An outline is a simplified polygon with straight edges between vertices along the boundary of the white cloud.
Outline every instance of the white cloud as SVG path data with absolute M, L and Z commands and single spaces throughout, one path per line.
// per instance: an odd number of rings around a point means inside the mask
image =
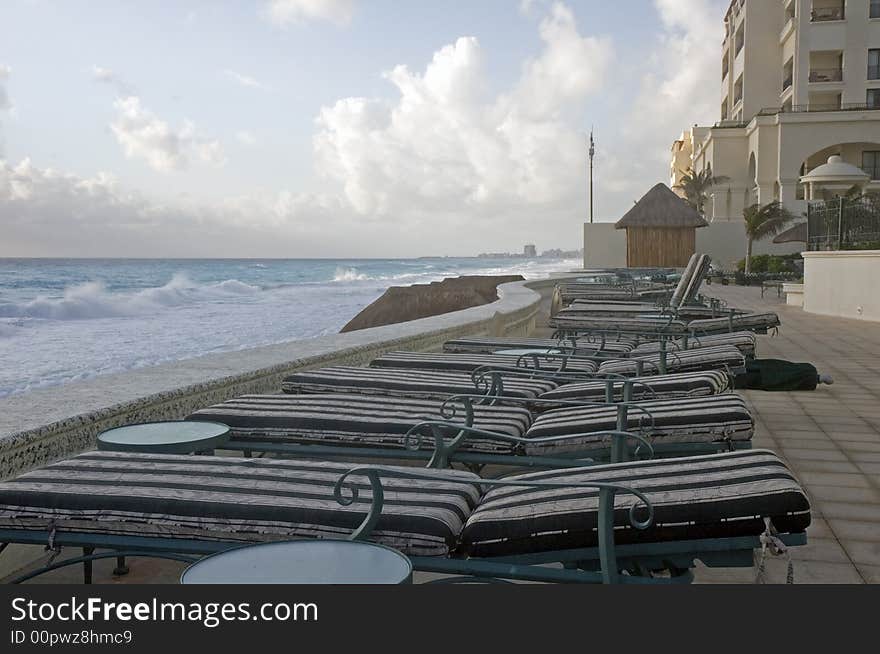
M 192 159 L 215 166 L 223 165 L 226 161 L 222 146 L 219 141 L 204 138 L 197 136 L 194 124 L 187 120 L 179 130 L 172 129 L 169 124 L 142 106 L 140 99 L 136 96 L 118 97 L 113 104 L 117 114 L 110 128 L 128 158 L 144 159 L 155 171 L 166 172 L 186 168 Z
M 223 71 L 224 75 L 241 85 L 241 86 L 265 90 L 267 87 L 258 80 L 250 76 L 245 75 L 228 69 Z
M 348 24 L 352 19 L 355 9 L 355 0 L 270 0 L 266 6 L 266 12 L 270 20 L 277 25 L 281 26 L 312 21 L 328 21 L 340 25 Z
M 423 225 L 431 222 L 428 216 L 455 216 L 459 221 L 476 221 L 497 230 L 497 220 L 510 220 L 510 229 L 527 232 L 535 223 L 517 216 L 533 216 L 538 209 L 550 222 L 573 219 L 585 164 L 582 136 L 575 126 L 589 96 L 599 89 L 611 58 L 612 46 L 609 40 L 580 36 L 571 11 L 557 3 L 540 25 L 543 52 L 525 64 L 519 81 L 507 92 L 493 97 L 484 64 L 485 55 L 476 38 L 463 37 L 437 51 L 422 74 L 400 65 L 384 76 L 398 89 L 399 97 L 392 103 L 370 98 L 345 98 L 320 111 L 314 145 L 318 172 L 342 184 L 345 197 L 357 212 L 369 217 L 399 216 Z

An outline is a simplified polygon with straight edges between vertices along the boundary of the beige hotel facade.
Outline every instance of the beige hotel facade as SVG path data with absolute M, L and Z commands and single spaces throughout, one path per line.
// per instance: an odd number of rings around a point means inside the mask
M 725 35 L 720 47 L 719 81 L 721 86 L 719 121 L 712 126 L 694 126 L 673 143 L 670 177 L 673 188 L 688 167 L 700 171 L 710 168 L 714 175 L 728 177 L 728 181 L 715 187 L 706 212 L 710 224 L 707 241 L 721 241 L 728 237 L 716 225 L 741 222 L 745 206 L 779 200 L 798 215 L 805 212 L 812 186 L 800 183 L 801 178 L 836 155 L 867 173 L 867 190 L 880 190 L 880 0 L 734 0 L 724 17 Z

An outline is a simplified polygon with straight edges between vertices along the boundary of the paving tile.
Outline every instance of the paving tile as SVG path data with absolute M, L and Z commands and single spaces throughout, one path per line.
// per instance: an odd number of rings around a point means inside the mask
M 868 541 L 880 542 L 880 522 L 863 521 L 829 518 L 822 521 L 822 525 L 817 528 L 817 537 L 834 537 L 840 540 L 845 540 Z
M 856 568 L 865 581 L 870 584 L 880 584 L 880 566 L 856 564 Z
M 868 521 L 880 523 L 880 503 L 852 503 L 837 501 L 830 501 L 814 500 L 813 503 L 821 512 L 825 519 L 831 523 L 836 519 L 859 521 Z
M 823 472 L 799 468 L 798 474 L 800 481 L 810 487 L 815 485 L 867 489 L 871 489 L 872 485 L 867 477 L 862 474 L 849 474 L 833 472 Z
M 848 459 L 842 451 L 835 449 L 808 449 L 790 448 L 783 446 L 781 452 L 786 459 L 792 462 L 797 462 L 792 464 L 799 469 L 811 469 L 816 470 L 817 468 L 808 468 L 817 462 L 830 463 L 846 463 L 854 468 L 853 464 L 848 463 Z M 859 470 L 851 470 L 855 473 Z M 839 472 L 846 472 L 842 470 Z
M 853 563 L 857 564 L 880 565 L 880 541 L 865 541 L 842 539 L 840 543 Z
M 869 488 L 863 488 L 809 484 L 805 484 L 806 489 L 810 498 L 820 502 L 844 502 L 874 504 L 880 504 L 880 491 Z M 798 477 L 802 477 L 802 473 L 798 471 Z

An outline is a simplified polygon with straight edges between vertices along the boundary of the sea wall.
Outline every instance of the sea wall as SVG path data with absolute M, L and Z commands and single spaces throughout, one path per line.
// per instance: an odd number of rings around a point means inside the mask
M 246 393 L 278 393 L 283 378 L 295 371 L 330 365 L 364 364 L 384 352 L 401 349 L 426 351 L 440 348 L 445 340 L 465 335 L 526 335 L 534 329 L 542 299 L 554 287 L 554 280 L 534 282 L 514 282 L 499 286 L 497 302 L 428 318 L 320 338 L 206 356 L 87 380 L 0 399 L 0 480 L 94 446 L 97 434 L 109 428 L 132 423 L 183 418 L 193 410 Z
M 521 275 L 487 276 L 472 275 L 449 278 L 427 284 L 416 284 L 409 286 L 394 286 L 386 290 L 384 294 L 364 309 L 340 330 L 343 333 L 380 326 L 400 323 L 488 304 L 498 299 L 497 288 L 500 284 L 524 280 Z

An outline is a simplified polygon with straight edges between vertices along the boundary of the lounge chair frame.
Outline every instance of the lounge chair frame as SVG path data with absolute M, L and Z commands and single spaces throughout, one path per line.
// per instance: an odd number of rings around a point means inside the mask
M 509 556 L 474 558 L 415 556 L 409 557 L 415 571 L 455 575 L 459 581 L 472 579 L 567 583 L 643 584 L 650 583 L 671 584 L 690 583 L 693 579 L 692 569 L 698 559 L 708 566 L 747 567 L 753 565 L 754 550 L 762 546 L 762 535 L 616 545 L 614 541 L 614 510 L 616 494 L 630 494 L 638 500 L 630 508 L 628 519 L 634 529 L 645 529 L 653 523 L 653 507 L 648 498 L 639 491 L 621 484 L 602 482 L 559 482 L 511 480 L 481 480 L 480 485 L 487 487 L 508 486 L 558 488 L 593 488 L 599 490 L 598 529 L 598 546 Z M 115 558 L 124 565 L 125 557 L 148 557 L 190 562 L 202 556 L 242 546 L 240 542 L 209 541 L 194 539 L 145 537 L 60 531 L 54 528 L 49 531 L 0 529 L 0 552 L 10 543 L 44 545 L 53 554 L 44 566 L 15 578 L 11 583 L 20 583 L 60 568 L 83 564 L 84 583 L 92 583 L 92 565 L 95 560 Z M 354 474 L 366 476 L 370 484 L 371 504 L 361 524 L 353 531 L 347 540 L 367 540 L 378 521 L 384 505 L 383 475 L 415 479 L 426 478 L 424 473 L 385 469 L 377 466 L 360 466 L 350 470 L 337 479 L 333 496 L 343 507 L 352 504 L 358 498 L 358 488 L 346 481 Z M 806 544 L 806 533 L 768 534 L 787 547 Z M 83 554 L 54 563 L 55 555 L 62 546 L 82 548 Z M 552 563 L 563 564 L 561 569 L 544 567 Z M 646 516 L 641 519 L 637 515 L 640 508 Z M 661 570 L 669 576 L 655 577 Z

